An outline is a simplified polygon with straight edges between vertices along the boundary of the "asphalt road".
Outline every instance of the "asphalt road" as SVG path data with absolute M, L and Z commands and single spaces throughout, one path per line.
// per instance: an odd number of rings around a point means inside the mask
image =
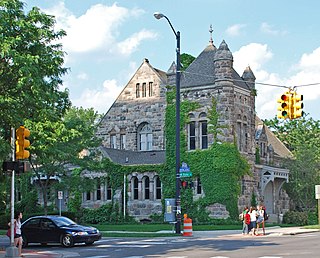
M 63 248 L 58 245 L 50 245 L 46 246 L 32 245 L 25 250 L 36 250 L 51 253 L 59 253 L 66 257 L 106 258 L 153 258 L 157 257 L 176 258 L 287 258 L 320 257 L 320 231 L 314 233 L 310 233 L 298 235 L 268 236 L 259 236 L 257 237 L 237 235 L 228 235 L 199 238 L 195 237 L 151 238 L 153 239 L 141 238 L 104 238 L 91 246 L 77 245 L 72 248 Z M 1 237 L 0 242 L 1 247 L 8 245 L 8 240 Z

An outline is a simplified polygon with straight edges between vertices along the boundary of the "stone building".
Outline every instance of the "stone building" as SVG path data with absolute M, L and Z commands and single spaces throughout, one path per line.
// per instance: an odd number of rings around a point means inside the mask
M 241 77 L 233 68 L 233 56 L 224 40 L 217 49 L 211 37 L 208 45 L 181 75 L 181 101 L 186 100 L 198 101 L 200 108 L 188 114 L 188 124 L 186 125 L 187 147 L 188 151 L 208 148 L 214 141 L 214 137 L 207 132 L 208 111 L 211 107 L 213 96 L 217 101 L 217 110 L 219 114 L 219 124 L 223 126 L 223 132 L 217 140 L 225 142 L 236 142 L 240 152 L 250 163 L 253 177 L 245 176 L 241 183 L 242 191 L 239 200 L 239 210 L 245 205 L 249 205 L 253 192 L 259 201 L 265 203 L 269 214 L 276 216 L 289 208 L 289 203 L 287 195 L 282 189 L 283 183 L 288 181 L 289 170 L 281 167 L 281 160 L 291 154 L 286 148 L 263 123 L 255 114 L 255 77 L 250 67 L 246 67 Z M 98 134 L 103 140 L 102 153 L 114 162 L 122 165 L 145 164 L 163 164 L 165 160 L 165 134 L 164 125 L 166 102 L 166 85 L 175 85 L 175 64 L 173 63 L 167 72 L 154 68 L 146 58 L 142 63 L 128 83 L 100 122 Z M 129 184 L 128 189 L 127 211 L 138 219 L 147 218 L 151 213 L 162 213 L 161 194 L 162 184 L 156 172 L 141 173 L 137 171 L 127 177 Z M 86 193 L 83 197 L 83 206 L 90 207 L 103 204 L 109 201 L 105 194 L 99 195 L 99 200 L 95 199 L 96 194 L 90 195 Z M 228 213 L 222 204 L 214 204 L 208 209 L 213 217 L 227 217 Z M 194 178 L 194 193 L 195 199 L 204 194 L 200 184 L 200 178 Z M 106 194 L 108 186 L 100 185 L 98 190 Z

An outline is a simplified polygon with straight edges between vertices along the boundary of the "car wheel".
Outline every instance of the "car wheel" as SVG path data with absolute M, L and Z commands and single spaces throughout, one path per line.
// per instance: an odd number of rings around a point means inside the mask
M 67 235 L 62 235 L 61 238 L 61 245 L 64 247 L 72 247 L 73 245 L 73 239 L 71 235 L 65 234 Z
M 24 248 L 28 246 L 28 241 L 25 235 L 22 235 L 22 247 Z
M 93 241 L 87 241 L 86 240 L 85 245 L 91 245 L 95 242 Z

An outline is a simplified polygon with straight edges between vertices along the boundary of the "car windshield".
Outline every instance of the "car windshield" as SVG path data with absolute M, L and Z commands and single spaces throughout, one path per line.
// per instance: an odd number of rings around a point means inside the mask
M 62 226 L 66 226 L 75 225 L 76 223 L 70 219 L 65 217 L 56 217 L 55 219 L 54 217 L 54 222 L 55 222 L 57 226 L 61 227 Z

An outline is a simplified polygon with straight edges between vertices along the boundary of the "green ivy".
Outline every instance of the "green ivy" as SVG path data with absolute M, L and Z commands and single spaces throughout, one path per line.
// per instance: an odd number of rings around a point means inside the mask
M 249 164 L 240 154 L 235 144 L 227 143 L 218 143 L 217 138 L 220 128 L 218 124 L 218 114 L 216 110 L 216 101 L 212 98 L 212 108 L 208 111 L 209 127 L 210 133 L 213 133 L 215 143 L 205 150 L 200 150 L 189 152 L 187 150 L 187 138 L 183 129 L 187 122 L 187 117 L 188 113 L 200 107 L 199 103 L 188 101 L 181 102 L 181 108 L 180 112 L 181 120 L 181 131 L 180 148 L 181 161 L 185 162 L 189 165 L 194 177 L 200 177 L 205 196 L 197 201 L 193 202 L 193 196 L 192 189 L 181 189 L 181 203 L 182 213 L 186 213 L 194 219 L 201 221 L 208 219 L 208 215 L 205 211 L 205 207 L 211 204 L 220 203 L 225 205 L 230 214 L 231 218 L 237 218 L 238 212 L 237 201 L 240 194 L 240 183 L 241 177 L 249 173 Z M 166 142 L 166 162 L 164 171 L 162 172 L 163 184 L 165 188 L 164 193 L 165 197 L 170 197 L 175 196 L 175 128 L 175 91 L 169 91 L 167 94 L 167 105 L 165 122 Z

